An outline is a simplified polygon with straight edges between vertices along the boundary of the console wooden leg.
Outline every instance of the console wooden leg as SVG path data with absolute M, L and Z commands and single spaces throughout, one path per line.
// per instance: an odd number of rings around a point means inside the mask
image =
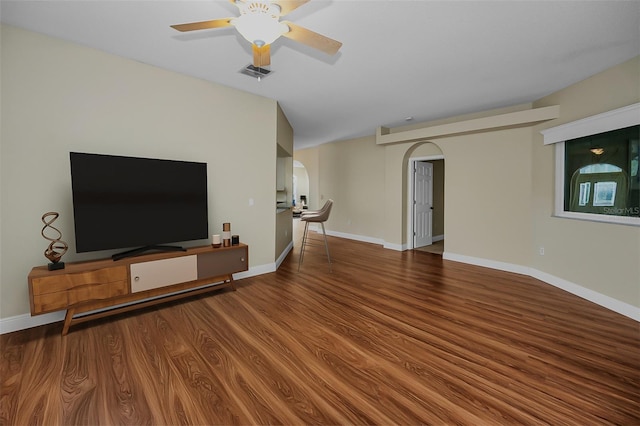
M 192 295 L 205 293 L 229 286 L 236 292 L 235 282 L 232 274 L 217 276 L 212 282 L 220 284 L 221 282 L 225 284 L 219 287 L 215 285 L 206 285 L 200 288 L 185 292 L 179 292 L 175 294 L 145 301 L 139 295 L 133 294 L 124 295 L 102 300 L 98 300 L 77 304 L 67 309 L 62 332 L 63 336 L 67 335 L 71 324 L 78 324 L 95 319 L 101 318 L 149 306 L 156 305 L 168 301 L 175 300 Z M 120 307 L 112 308 L 116 299 L 122 303 L 129 302 L 135 302 Z M 152 296 L 149 291 L 140 293 L 145 297 Z M 111 309 L 98 311 L 108 306 Z M 79 312 L 82 316 L 74 318 Z
M 75 313 L 75 309 L 70 307 L 67 311 L 64 322 L 62 333 L 63 336 L 67 335 L 70 326 L 74 315 Z

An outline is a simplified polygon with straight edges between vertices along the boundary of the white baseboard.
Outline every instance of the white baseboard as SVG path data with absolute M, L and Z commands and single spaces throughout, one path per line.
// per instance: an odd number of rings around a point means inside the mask
M 440 234 L 442 235 L 433 236 L 432 238 L 432 242 L 436 242 L 444 240 L 444 234 Z
M 252 267 L 249 268 L 249 270 L 233 274 L 234 280 L 238 280 L 251 277 L 273 272 L 276 271 L 276 266 L 275 262 L 271 263 Z
M 274 266 L 276 271 L 278 269 L 284 260 L 293 248 L 293 241 L 290 241 L 290 242 L 286 248 L 285 248 L 276 261 Z
M 388 249 L 399 251 L 407 250 L 406 244 L 404 245 L 388 243 L 383 240 L 383 239 L 365 236 L 334 231 L 326 229 L 327 235 L 353 240 L 369 243 L 377 244 L 383 246 L 383 248 Z M 319 225 L 315 224 L 310 224 L 309 229 L 314 231 L 318 233 L 322 233 L 322 229 Z
M 474 257 L 446 252 L 443 252 L 443 260 L 449 260 L 495 269 L 503 271 L 516 273 L 524 275 L 531 275 L 530 268 L 515 264 Z
M 36 316 L 32 316 L 29 314 L 24 314 L 2 319 L 0 321 L 0 334 L 4 334 L 26 329 L 42 325 L 63 321 L 65 316 L 65 311 L 60 312 L 55 312 Z
M 579 285 L 539 270 L 509 263 L 445 252 L 443 255 L 443 259 L 485 267 L 530 276 L 553 286 L 590 301 L 596 304 L 634 320 L 640 322 L 640 308 L 615 299 Z
M 29 314 L 23 314 L 11 317 L 0 319 L 0 334 L 4 334 L 39 326 L 63 321 L 67 311 L 59 311 L 51 313 L 33 316 Z M 276 271 L 276 262 L 252 267 L 247 271 L 233 274 L 234 280 L 239 280 L 250 277 L 272 272 Z M 284 253 L 289 253 L 286 249 Z M 292 247 L 292 242 L 290 246 Z
M 542 281 L 573 294 L 597 304 L 610 310 L 625 316 L 634 320 L 640 322 L 640 308 L 626 303 L 581 286 L 550 274 L 532 268 L 531 276 Z
M 408 250 L 408 246 L 405 244 L 396 244 L 392 243 L 384 242 L 383 246 L 385 249 L 389 249 L 397 251 L 403 251 Z
M 385 244 L 382 239 L 364 236 L 355 234 L 351 234 L 327 230 L 327 235 L 353 240 L 381 245 Z

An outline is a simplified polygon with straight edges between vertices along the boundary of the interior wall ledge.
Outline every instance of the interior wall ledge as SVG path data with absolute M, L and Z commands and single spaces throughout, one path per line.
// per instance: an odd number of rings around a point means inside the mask
M 376 134 L 376 144 L 381 145 L 419 141 L 422 140 L 440 138 L 464 134 L 469 134 L 488 131 L 531 126 L 550 120 L 558 118 L 560 109 L 558 105 L 550 106 L 502 114 L 467 120 L 446 124 L 438 125 L 393 133 L 392 129 L 384 127 L 378 127 Z

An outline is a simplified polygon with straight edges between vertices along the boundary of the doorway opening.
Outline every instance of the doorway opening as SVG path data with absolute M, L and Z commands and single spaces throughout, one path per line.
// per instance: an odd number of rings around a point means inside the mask
M 294 212 L 300 210 L 308 208 L 309 202 L 309 176 L 306 167 L 300 162 L 294 159 L 293 166 L 293 190 L 292 203 L 294 207 Z
M 407 249 L 418 249 L 442 255 L 444 248 L 444 155 L 439 155 L 410 158 L 408 164 L 407 225 Z

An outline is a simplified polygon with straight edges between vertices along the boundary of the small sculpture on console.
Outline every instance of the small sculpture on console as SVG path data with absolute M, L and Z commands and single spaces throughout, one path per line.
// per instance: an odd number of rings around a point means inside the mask
M 222 235 L 223 247 L 230 247 L 231 245 L 231 224 L 232 223 L 226 222 L 224 223 L 223 224 L 223 230 Z
M 60 215 L 56 212 L 47 212 L 42 217 L 42 221 L 45 225 L 42 229 L 41 234 L 45 239 L 51 241 L 51 242 L 44 252 L 45 257 L 53 263 L 48 263 L 48 269 L 53 270 L 64 269 L 65 265 L 64 262 L 60 262 L 61 257 L 65 254 L 68 249 L 67 243 L 61 240 L 62 234 L 58 229 L 51 225 Z M 57 237 L 51 238 L 45 235 L 45 230 L 49 228 L 57 232 Z

